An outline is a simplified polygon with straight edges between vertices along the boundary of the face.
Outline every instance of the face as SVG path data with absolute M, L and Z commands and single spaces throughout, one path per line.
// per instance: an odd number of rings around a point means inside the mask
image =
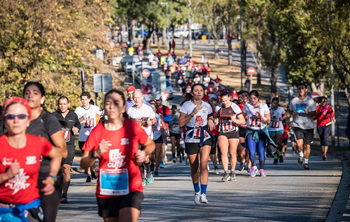
M 199 85 L 198 85 L 194 87 L 192 94 L 194 99 L 197 100 L 201 100 L 203 98 L 204 94 L 203 87 L 202 87 Z
M 142 94 L 138 92 L 134 92 L 134 94 L 133 98 L 134 102 L 137 107 L 141 107 L 143 98 L 143 95 Z
M 90 102 L 90 98 L 87 97 L 89 96 L 82 96 L 81 98 L 82 106 L 84 107 L 88 107 Z
M 106 97 L 104 107 L 105 112 L 107 115 L 109 120 L 118 119 L 116 118 L 121 118 L 126 109 L 125 106 L 125 104 L 123 104 L 123 100 L 121 96 L 117 93 L 111 93 Z
M 300 85 L 299 87 L 298 85 L 298 91 L 300 96 L 302 96 L 306 95 L 307 91 L 307 89 L 304 85 Z
M 254 105 L 258 104 L 259 100 L 259 98 L 254 95 L 251 95 L 250 98 L 253 105 Z
M 224 95 L 226 96 L 221 97 L 222 104 L 224 107 L 228 107 L 231 103 L 231 101 L 229 97 L 230 96 Z
M 133 100 L 133 93 L 135 92 L 128 92 L 128 97 L 132 102 Z
M 69 102 L 68 104 L 67 99 L 63 98 L 59 100 L 58 104 L 59 110 L 63 113 L 67 112 L 69 107 Z
M 244 104 L 249 102 L 249 95 L 247 93 L 243 93 L 239 95 L 238 94 L 238 99 L 240 103 Z
M 275 100 L 272 102 L 272 106 L 275 108 L 277 108 L 279 103 L 277 100 Z
M 162 104 L 162 100 L 156 100 L 156 102 L 157 106 L 161 106 Z
M 13 135 L 24 134 L 30 122 L 28 112 L 24 105 L 20 104 L 12 104 L 14 105 L 10 105 L 6 111 L 4 118 L 4 122 L 9 135 Z
M 177 108 L 172 108 L 172 112 L 173 114 L 177 113 Z
M 35 108 L 39 108 L 44 102 L 45 101 L 45 97 L 43 96 L 42 95 L 38 87 L 34 85 L 30 85 L 25 89 L 24 96 L 24 100 L 25 98 L 28 102 L 31 109 Z
M 152 104 L 152 108 L 155 113 L 157 112 L 157 110 L 155 104 Z
M 326 99 L 322 99 L 321 103 L 323 106 L 327 105 L 327 101 L 329 100 Z

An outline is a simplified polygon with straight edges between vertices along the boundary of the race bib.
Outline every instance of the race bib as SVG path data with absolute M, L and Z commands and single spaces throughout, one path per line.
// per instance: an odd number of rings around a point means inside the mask
M 222 132 L 225 133 L 233 131 L 237 130 L 236 129 L 236 128 L 230 120 L 229 122 L 223 123 L 222 124 Z
M 250 126 L 255 126 L 260 127 L 261 125 L 261 119 L 259 118 L 252 118 L 250 122 Z
M 95 122 L 94 119 L 88 119 L 86 120 L 85 121 L 84 128 L 93 128 L 95 126 Z
M 62 128 L 62 131 L 65 141 L 68 142 L 70 141 L 70 134 L 71 134 L 69 129 L 67 128 Z
M 117 196 L 125 195 L 129 194 L 128 174 L 128 170 L 126 169 L 100 169 L 100 195 Z
M 279 123 L 281 122 L 277 121 L 271 121 L 270 127 L 273 128 L 279 128 Z

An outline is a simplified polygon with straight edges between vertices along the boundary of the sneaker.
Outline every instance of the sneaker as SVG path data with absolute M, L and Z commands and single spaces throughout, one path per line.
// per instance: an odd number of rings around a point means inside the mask
M 182 163 L 182 159 L 181 156 L 178 156 L 179 160 L 179 163 Z
M 97 177 L 94 170 L 90 170 L 91 174 L 91 178 L 96 180 L 97 178 Z
M 304 158 L 303 156 L 299 156 L 298 159 L 298 164 L 301 165 L 302 165 Z
M 231 171 L 230 176 L 231 180 L 236 180 L 236 175 L 234 171 Z
M 277 165 L 278 163 L 277 157 L 276 159 L 275 157 L 273 164 L 273 165 Z
M 280 157 L 279 155 L 279 162 L 282 163 L 284 162 L 284 159 L 282 154 Z
M 327 155 L 323 155 L 322 158 L 325 162 L 327 159 Z
M 147 180 L 146 178 L 147 183 L 153 183 L 154 181 L 154 179 L 152 173 L 148 173 L 147 176 Z
M 143 187 L 147 185 L 147 179 L 143 179 L 142 181 L 142 185 Z
M 62 194 L 61 198 L 60 203 L 67 204 L 68 203 L 67 194 Z
M 251 167 L 251 168 L 250 172 L 251 170 L 250 175 L 251 177 L 255 177 L 258 171 L 257 167 Z
M 153 176 L 155 177 L 159 177 L 159 175 L 158 171 L 154 171 Z
M 185 161 L 186 165 L 189 165 L 189 158 L 186 158 L 186 163 Z
M 176 158 L 173 158 L 173 163 L 176 163 Z
M 196 205 L 199 205 L 201 203 L 200 200 L 201 195 L 200 192 L 197 192 L 196 194 L 195 192 L 195 196 L 194 201 Z
M 304 163 L 306 164 L 303 164 L 304 169 L 306 170 L 310 170 L 308 163 Z
M 217 167 L 215 167 L 214 172 L 214 174 L 219 175 L 219 171 Z
M 239 171 L 244 171 L 242 170 L 247 169 L 247 163 L 245 162 L 241 162 L 239 167 Z
M 247 167 L 247 173 L 250 174 L 251 168 L 252 167 Z
M 264 171 L 264 169 L 260 169 L 260 176 L 262 177 L 266 177 L 266 175 Z
M 92 179 L 91 175 L 87 175 L 87 177 L 86 182 L 89 183 L 90 183 Z
M 230 174 L 226 172 L 225 172 L 222 178 L 222 181 L 225 182 L 231 180 Z
M 208 201 L 206 197 L 206 194 L 201 194 L 200 197 L 200 202 L 203 203 L 208 204 Z
M 161 161 L 160 164 L 160 168 L 164 168 L 165 165 L 163 161 Z

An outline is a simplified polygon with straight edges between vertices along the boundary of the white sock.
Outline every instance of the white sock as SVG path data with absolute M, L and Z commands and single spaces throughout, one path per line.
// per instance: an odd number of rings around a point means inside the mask
M 304 156 L 303 152 L 299 152 L 299 156 L 302 157 Z
M 307 164 L 308 164 L 308 160 L 310 159 L 304 159 L 304 163 Z

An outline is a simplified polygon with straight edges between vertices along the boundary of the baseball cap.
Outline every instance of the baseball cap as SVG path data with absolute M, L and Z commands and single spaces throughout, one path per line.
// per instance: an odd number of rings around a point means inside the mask
M 137 89 L 132 85 L 131 85 L 127 87 L 127 91 L 128 93 L 133 92 Z
M 209 94 L 209 100 L 217 100 L 218 99 L 216 95 L 214 94 Z
M 162 100 L 162 96 L 161 95 L 157 95 L 156 98 L 156 100 Z

